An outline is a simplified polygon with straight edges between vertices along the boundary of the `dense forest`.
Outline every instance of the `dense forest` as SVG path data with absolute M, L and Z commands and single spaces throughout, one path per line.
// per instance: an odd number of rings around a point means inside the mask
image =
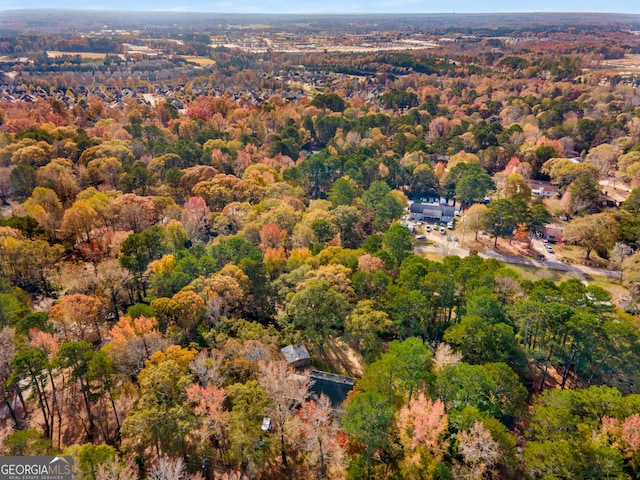
M 267 100 L 252 102 L 224 94 L 225 83 L 249 89 L 270 82 L 241 64 L 259 57 L 220 49 L 212 74 L 191 79 L 164 101 L 147 102 L 125 97 L 116 103 L 76 86 L 63 91 L 65 102 L 53 96 L 61 81 L 44 76 L 30 84 L 19 76 L 12 86 L 27 98 L 0 97 L 0 388 L 2 395 L 1 453 L 8 455 L 71 454 L 77 479 L 346 478 L 350 479 L 637 478 L 640 473 L 640 309 L 640 94 L 631 78 L 584 70 L 596 54 L 573 48 L 555 59 L 527 51 L 491 58 L 476 54 L 446 61 L 431 53 L 306 56 L 308 68 L 344 76 L 320 92 L 291 99 L 273 87 Z M 561 225 L 565 234 L 557 253 L 580 266 L 618 272 L 618 279 L 558 277 L 542 267 L 534 274 L 481 253 L 514 245 L 533 258 L 532 244 L 549 224 Z M 468 254 L 461 257 L 441 245 L 438 255 L 424 253 L 428 243 L 409 229 L 409 203 L 440 197 L 458 208 L 457 234 L 467 235 Z M 292 367 L 282 358 L 281 347 L 305 344 L 316 369 L 355 378 L 355 386 L 341 405 L 315 393 L 309 371 Z M 614 178 L 627 199 L 613 203 L 602 185 Z M 532 181 L 554 187 L 558 193 L 549 199 L 532 195 Z M 193 93 L 207 85 L 223 90 L 221 95 Z

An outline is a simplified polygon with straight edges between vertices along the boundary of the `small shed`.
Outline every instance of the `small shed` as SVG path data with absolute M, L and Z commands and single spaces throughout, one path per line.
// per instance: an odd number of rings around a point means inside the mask
M 262 423 L 261 427 L 262 431 L 269 431 L 269 432 L 273 431 L 273 426 L 272 421 L 270 417 L 263 417 Z
M 310 355 L 308 351 L 304 345 L 289 345 L 281 349 L 282 354 L 289 365 L 296 368 L 300 368 L 308 366 L 311 364 L 311 359 Z

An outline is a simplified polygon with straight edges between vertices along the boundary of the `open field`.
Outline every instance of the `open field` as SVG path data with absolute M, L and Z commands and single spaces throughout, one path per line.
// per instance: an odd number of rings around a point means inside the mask
M 186 61 L 198 64 L 200 66 L 205 67 L 213 65 L 217 62 L 207 57 L 197 56 L 183 56 L 183 57 Z
M 84 59 L 102 59 L 106 58 L 108 54 L 95 52 L 75 52 L 53 51 L 48 51 L 46 55 L 50 58 L 54 58 L 64 56 L 79 56 Z
M 630 54 L 621 59 L 614 59 L 602 61 L 598 70 L 604 70 L 608 72 L 619 74 L 627 74 L 631 75 L 636 74 L 640 74 L 640 54 Z
M 548 279 L 557 282 L 563 282 L 576 277 L 572 273 L 548 268 L 542 268 L 534 266 L 510 264 L 505 264 L 505 268 L 512 270 L 519 274 L 520 278 L 526 280 L 535 281 L 543 279 Z

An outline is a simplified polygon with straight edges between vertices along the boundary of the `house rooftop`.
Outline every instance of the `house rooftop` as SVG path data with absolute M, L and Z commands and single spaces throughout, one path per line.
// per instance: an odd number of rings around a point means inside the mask
M 282 348 L 281 352 L 289 365 L 296 367 L 309 365 L 311 363 L 311 359 L 310 355 L 308 351 L 304 345 L 289 345 Z
M 338 408 L 345 401 L 349 392 L 354 388 L 355 382 L 354 378 L 339 375 L 315 370 L 310 371 L 310 378 L 313 382 L 310 391 L 319 396 L 323 394 L 328 396 L 333 406 Z

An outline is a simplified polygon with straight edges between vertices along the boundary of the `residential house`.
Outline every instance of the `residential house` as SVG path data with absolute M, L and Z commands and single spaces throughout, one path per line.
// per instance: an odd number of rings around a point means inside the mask
M 556 198 L 558 195 L 558 187 L 547 182 L 532 180 L 527 181 L 527 183 L 532 190 L 532 196 L 536 196 L 550 198 Z
M 547 240 L 550 243 L 554 243 L 561 242 L 563 237 L 563 228 L 558 226 L 552 225 L 548 225 L 544 227 L 543 234 L 543 238 Z

